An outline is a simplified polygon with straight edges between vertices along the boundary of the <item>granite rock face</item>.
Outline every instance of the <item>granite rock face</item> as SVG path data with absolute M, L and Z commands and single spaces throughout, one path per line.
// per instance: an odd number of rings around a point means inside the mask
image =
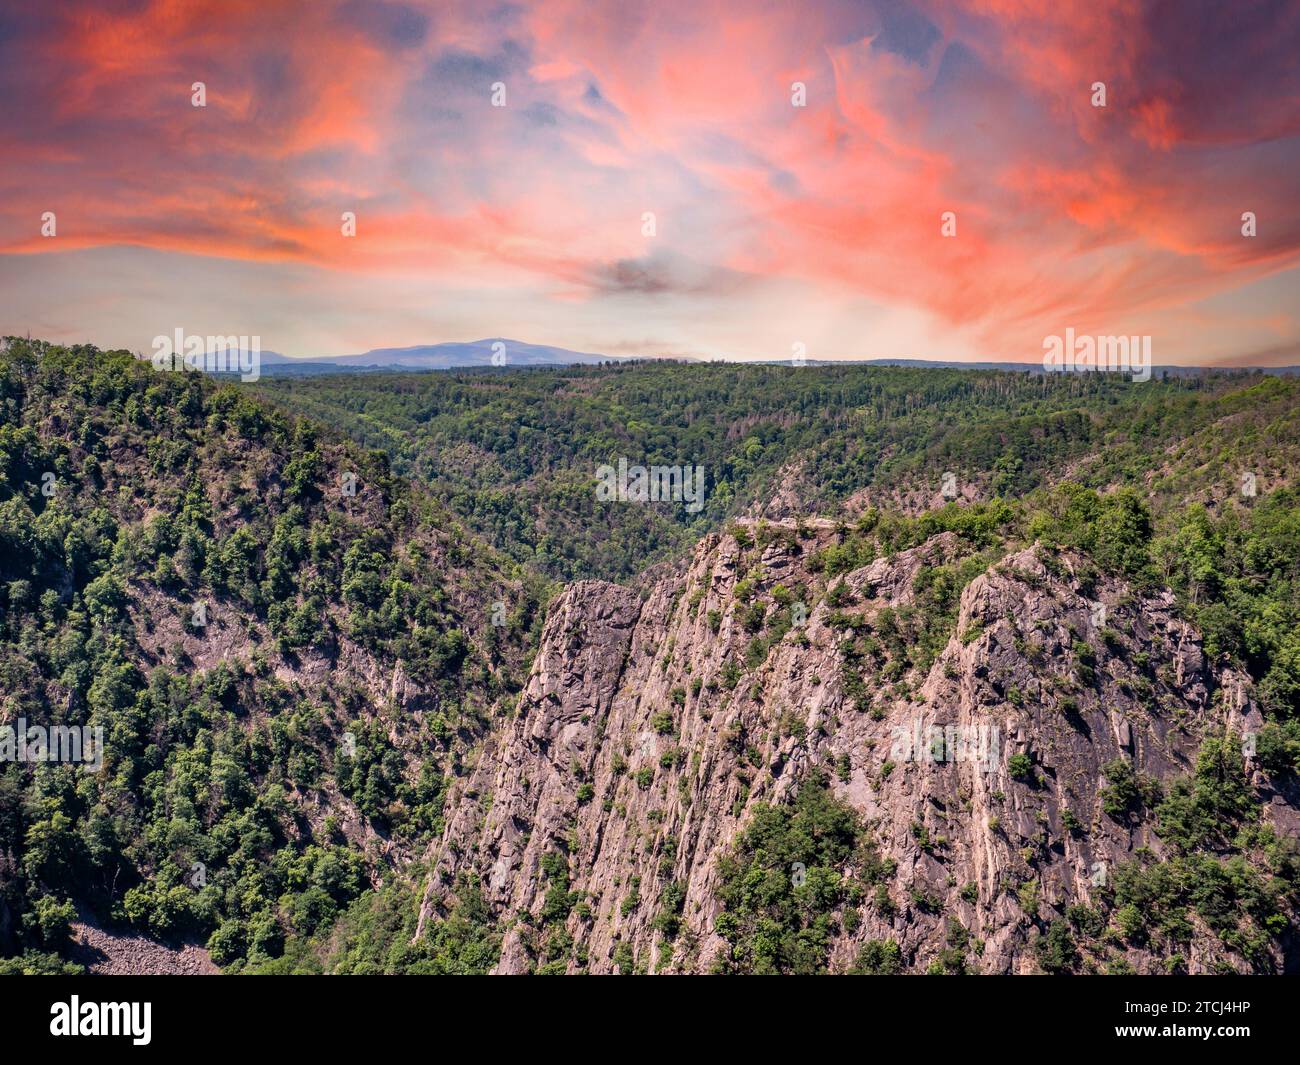
M 552 607 L 518 710 L 449 797 L 446 831 L 433 848 L 421 920 L 439 912 L 460 873 L 480 879 L 490 910 L 508 923 L 497 972 L 525 972 L 549 956 L 537 930 L 557 870 L 542 859 L 562 854 L 561 883 L 582 900 L 565 919 L 569 971 L 613 972 L 617 948 L 647 972 L 706 972 L 725 943 L 716 932 L 718 863 L 758 803 L 786 803 L 815 769 L 826 772 L 836 795 L 857 809 L 892 871 L 886 885 L 893 907 L 861 906 L 861 921 L 832 946 L 831 969 L 846 969 L 867 939 L 894 939 L 908 971 L 923 971 L 943 951 L 948 921 L 957 920 L 981 943 L 970 968 L 985 973 L 1037 972 L 1031 943 L 1048 920 L 1092 899 L 1115 867 L 1145 847 L 1162 848 L 1147 819 L 1111 815 L 1103 810 L 1104 766 L 1122 759 L 1141 777 L 1164 781 L 1191 772 L 1202 734 L 1225 726 L 1244 733 L 1262 724 L 1246 677 L 1208 665 L 1197 633 L 1177 617 L 1171 595 L 1145 596 L 1073 559 L 1031 547 L 992 562 L 964 587 L 951 629 L 930 661 L 903 668 L 875 645 L 846 665 L 854 633 L 879 634 L 916 603 L 918 580 L 962 551 L 950 533 L 848 573 L 833 598 L 809 558 L 838 537 L 831 522 L 804 525 L 708 536 L 688 564 L 638 590 L 590 580 L 569 586 Z M 680 932 L 670 954 L 653 924 L 663 889 L 672 882 L 685 890 Z M 1223 947 L 1197 934 L 1184 960 L 1197 973 L 1222 960 Z M 1157 962 L 1131 947 L 1127 959 L 1139 972 Z M 1290 805 L 1275 797 L 1276 819 L 1294 818 Z M 755 634 L 776 632 L 768 647 L 753 650 Z

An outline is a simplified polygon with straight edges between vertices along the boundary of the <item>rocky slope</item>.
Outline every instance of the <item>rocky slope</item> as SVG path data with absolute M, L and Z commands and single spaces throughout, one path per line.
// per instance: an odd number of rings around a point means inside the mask
M 1172 595 L 1143 596 L 1080 559 L 1030 546 L 974 565 L 982 571 L 961 590 L 954 617 L 936 618 L 927 588 L 974 552 L 949 532 L 828 581 L 820 571 L 821 551 L 842 539 L 832 523 L 745 526 L 702 540 L 688 565 L 637 590 L 600 582 L 571 584 L 552 607 L 518 710 L 448 797 L 448 827 L 433 848 L 420 925 L 442 913 L 450 890 L 463 875 L 480 876 L 488 907 L 506 927 L 497 971 L 704 971 L 725 966 L 729 943 L 719 932 L 721 863 L 761 804 L 785 804 L 821 769 L 837 797 L 860 814 L 874 848 L 873 877 L 837 907 L 828 968 L 847 970 L 867 942 L 893 941 L 904 971 L 1040 972 L 1043 934 L 1068 913 L 1095 926 L 1081 966 L 1189 971 L 1285 967 L 1279 946 L 1249 962 L 1194 917 L 1176 965 L 1143 936 L 1114 930 L 1115 877 L 1167 851 L 1150 814 L 1157 786 L 1191 774 L 1204 737 L 1253 735 L 1262 724 L 1247 677 L 1207 663 L 1197 633 L 1175 615 Z M 1294 834 L 1294 807 L 1254 771 L 1252 782 L 1281 834 Z M 918 629 L 939 632 L 930 661 L 897 650 L 917 640 Z M 681 917 L 664 925 L 665 908 Z
M 96 975 L 217 975 L 220 971 L 205 950 L 196 945 L 168 946 L 143 936 L 110 932 L 90 923 L 74 922 L 72 926 L 74 945 L 69 951 L 69 958 L 85 967 L 88 973 Z

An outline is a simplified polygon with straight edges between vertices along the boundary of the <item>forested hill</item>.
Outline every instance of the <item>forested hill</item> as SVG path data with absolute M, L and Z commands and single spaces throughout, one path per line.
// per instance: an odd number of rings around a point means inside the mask
M 760 512 L 778 517 L 860 511 L 867 501 L 914 512 L 943 504 L 943 474 L 951 473 L 964 500 L 1011 499 L 1068 477 L 1097 489 L 1128 484 L 1146 493 L 1168 487 L 1175 504 L 1203 489 L 1230 496 L 1233 456 L 1268 459 L 1272 483 L 1300 457 L 1296 412 L 1300 405 L 1300 380 L 1241 373 L 1179 377 L 1136 384 L 1114 375 L 1058 375 L 870 366 L 686 365 L 648 362 L 630 366 L 264 380 L 252 387 L 289 409 L 302 411 L 389 455 L 395 470 L 428 484 L 477 532 L 503 551 L 559 579 L 624 579 L 656 560 L 682 553 L 702 534 L 738 514 Z M 694 513 L 680 503 L 609 507 L 597 502 L 595 470 L 622 457 L 630 464 L 703 467 L 706 484 L 705 506 Z
M 0 762 L 0 960 L 0 967 L 58 968 L 73 917 L 129 928 L 160 939 L 206 942 L 221 965 L 279 955 L 284 937 L 328 930 L 342 910 L 440 830 L 446 783 L 522 678 L 540 609 L 538 584 L 470 536 L 443 506 L 389 473 L 387 461 L 197 374 L 157 372 L 123 352 L 60 348 L 11 338 L 0 357 L 0 720 L 9 726 L 87 725 L 103 731 L 103 767 Z

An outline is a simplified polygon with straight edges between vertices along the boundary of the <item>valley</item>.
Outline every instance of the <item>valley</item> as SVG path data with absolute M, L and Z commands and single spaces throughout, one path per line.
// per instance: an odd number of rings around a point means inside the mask
M 1300 747 L 1300 511 L 1294 479 L 1300 430 L 1295 380 L 1240 373 L 1129 381 L 941 369 L 657 364 L 219 382 L 115 353 L 9 338 L 0 357 L 0 668 L 4 722 L 102 729 L 103 766 L 0 765 L 0 969 L 29 972 L 95 967 L 80 928 L 201 957 L 227 973 L 1193 973 L 1294 971 Z M 600 498 L 599 469 L 626 465 L 703 470 L 704 499 Z

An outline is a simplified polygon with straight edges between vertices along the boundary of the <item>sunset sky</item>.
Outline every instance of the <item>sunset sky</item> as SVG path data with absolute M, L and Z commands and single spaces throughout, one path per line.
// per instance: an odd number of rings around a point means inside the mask
M 654 2 L 401 3 L 384 0 L 49 1 L 0 7 L 0 332 L 145 350 L 157 333 L 260 334 L 264 348 L 304 356 L 499 336 L 605 354 L 788 359 L 799 342 L 809 358 L 911 357 L 1037 361 L 1048 333 L 1151 334 L 1155 363 L 1274 365 L 1300 361 L 1300 2 L 1095 0 L 868 0 L 851 3 Z M 944 211 L 956 212 L 957 236 L 940 235 Z M 341 234 L 342 212 L 356 212 L 356 237 Z M 792 107 L 792 82 L 806 85 L 806 107 Z M 55 212 L 57 236 L 41 236 L 43 213 Z M 1255 212 L 1258 236 L 1241 235 L 1245 211 Z M 206 107 L 192 106 L 192 83 L 206 84 Z M 1093 107 L 1093 82 L 1105 83 L 1107 107 Z M 492 106 L 493 84 L 505 85 L 506 107 Z

